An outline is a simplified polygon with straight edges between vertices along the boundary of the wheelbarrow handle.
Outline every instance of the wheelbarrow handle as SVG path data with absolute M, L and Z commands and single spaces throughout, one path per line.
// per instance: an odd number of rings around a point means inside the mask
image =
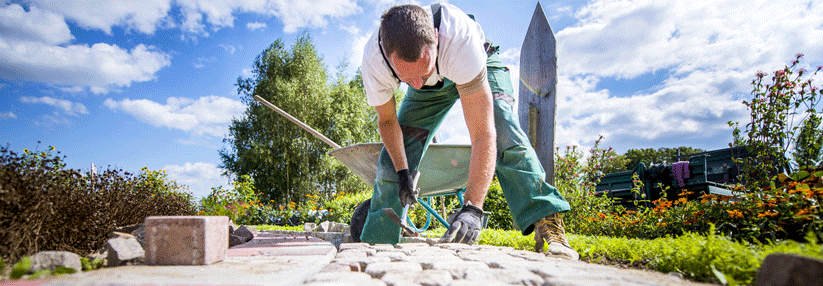
M 325 136 L 304 123 L 290 115 L 264 99 L 258 95 L 254 95 L 255 100 L 259 101 L 262 104 L 272 109 L 278 113 L 299 126 L 305 130 L 309 132 L 319 139 L 323 141 L 329 145 L 334 149 L 339 149 L 342 147 Z

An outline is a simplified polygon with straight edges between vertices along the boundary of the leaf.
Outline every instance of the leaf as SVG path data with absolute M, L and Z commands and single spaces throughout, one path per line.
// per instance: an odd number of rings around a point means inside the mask
M 795 181 L 801 181 L 805 179 L 810 176 L 810 173 L 806 171 L 801 171 L 791 174 L 792 179 Z
M 823 170 L 819 171 L 817 171 L 813 174 L 815 178 L 816 177 L 819 178 L 823 178 Z
M 42 269 L 42 270 L 37 271 L 31 275 L 30 275 L 29 279 L 39 279 L 44 278 L 50 275 L 51 273 L 52 272 L 46 269 Z
M 784 183 L 788 180 L 794 180 L 787 175 L 783 173 L 781 173 L 777 176 L 779 181 Z

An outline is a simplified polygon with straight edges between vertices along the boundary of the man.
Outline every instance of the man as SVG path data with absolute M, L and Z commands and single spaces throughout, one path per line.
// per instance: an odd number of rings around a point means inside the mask
M 579 256 L 568 244 L 559 212 L 567 211 L 571 208 L 554 187 L 545 182 L 545 174 L 530 143 L 512 112 L 512 87 L 507 68 L 501 63 L 494 47 L 487 43 L 482 29 L 471 17 L 453 5 L 443 3 L 424 8 L 412 4 L 392 7 L 382 16 L 379 30 L 370 38 L 364 50 L 362 73 L 368 104 L 375 107 L 378 115 L 378 129 L 385 147 L 379 158 L 370 209 L 360 238 L 364 243 L 399 243 L 400 229 L 381 210 L 389 206 L 400 214 L 404 205 L 416 202 L 416 195 L 412 189 L 412 176 L 428 146 L 448 111 L 459 97 L 461 102 L 472 145 L 465 205 L 455 217 L 441 241 L 474 244 L 479 237 L 483 203 L 493 175 L 497 175 L 515 222 L 524 235 L 538 230 L 537 237 L 545 237 L 551 253 L 575 259 Z M 409 88 L 397 112 L 393 92 L 403 81 Z

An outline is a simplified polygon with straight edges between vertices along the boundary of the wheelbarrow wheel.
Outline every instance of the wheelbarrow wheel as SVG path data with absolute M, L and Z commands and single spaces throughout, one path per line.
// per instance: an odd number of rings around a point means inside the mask
M 367 199 L 359 204 L 355 209 L 352 215 L 350 223 L 350 227 L 351 239 L 354 242 L 360 242 L 360 236 L 364 227 L 365 222 L 367 217 L 370 206 L 371 199 Z

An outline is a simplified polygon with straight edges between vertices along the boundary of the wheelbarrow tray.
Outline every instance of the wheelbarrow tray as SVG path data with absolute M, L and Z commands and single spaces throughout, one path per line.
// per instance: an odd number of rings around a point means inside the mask
M 463 144 L 453 144 L 431 143 L 419 164 L 418 170 L 421 174 L 418 185 L 420 189 L 420 198 L 425 197 L 451 194 L 458 190 L 464 189 L 467 185 L 471 152 L 471 146 Z M 369 186 L 373 186 L 375 179 L 378 159 L 383 147 L 383 143 L 363 143 L 335 149 L 328 154 L 336 158 L 352 171 Z

